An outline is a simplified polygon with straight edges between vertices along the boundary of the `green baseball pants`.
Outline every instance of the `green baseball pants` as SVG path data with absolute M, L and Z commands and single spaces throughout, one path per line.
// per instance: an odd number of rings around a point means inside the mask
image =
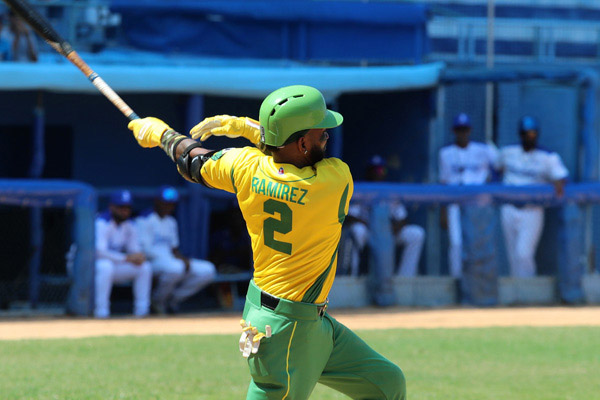
M 261 340 L 258 352 L 249 356 L 248 361 L 252 378 L 247 395 L 247 400 L 271 399 L 284 400 L 299 400 L 308 399 L 318 381 L 354 399 L 366 399 L 406 400 L 405 379 L 401 369 L 372 349 L 352 331 L 327 314 L 320 315 L 316 305 L 281 299 L 273 311 L 261 304 L 261 290 L 251 281 L 243 314 L 244 319 L 261 332 L 265 332 L 265 326 L 270 325 L 272 329 L 272 336 Z

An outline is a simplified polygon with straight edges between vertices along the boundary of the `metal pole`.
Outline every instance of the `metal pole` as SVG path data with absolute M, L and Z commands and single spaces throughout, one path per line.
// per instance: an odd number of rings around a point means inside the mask
M 438 181 L 437 164 L 437 154 L 442 143 L 444 135 L 445 105 L 445 91 L 444 86 L 439 85 L 437 89 L 436 116 L 435 120 L 430 124 L 429 145 L 429 149 L 428 182 L 433 183 Z M 440 216 L 439 211 L 439 207 L 427 207 L 427 230 L 429 239 L 426 242 L 426 252 L 427 256 L 426 263 L 426 275 L 438 276 L 441 272 L 441 236 L 439 220 Z
M 342 158 L 343 152 L 343 126 L 339 126 L 330 130 L 329 131 L 332 141 L 331 139 L 330 152 L 330 157 Z M 331 103 L 331 108 L 335 111 L 339 111 L 339 106 L 337 97 Z
M 205 218 L 207 213 L 198 211 L 198 207 L 204 204 L 198 189 L 197 184 L 186 182 L 189 195 L 185 199 L 189 213 L 186 218 L 180 219 L 179 223 L 181 232 L 188 232 L 188 234 L 181 236 L 181 249 L 188 255 L 199 258 L 205 259 L 208 247 L 208 228 L 209 220 Z M 187 103 L 187 107 L 185 121 L 186 131 L 189 131 L 193 126 L 202 121 L 205 115 L 204 95 L 199 94 L 189 96 Z
M 495 9 L 494 0 L 488 0 L 487 11 L 487 48 L 486 65 L 488 69 L 492 69 L 494 66 L 494 29 Z M 494 103 L 494 84 L 489 81 L 486 85 L 486 96 L 485 119 L 485 138 L 487 143 L 493 143 L 493 125 Z
M 42 208 L 38 206 L 33 206 L 30 211 L 30 242 L 32 254 L 29 264 L 29 297 L 31 308 L 37 308 L 39 298 L 40 284 L 41 255 L 42 251 L 44 237 L 42 223 Z M 42 92 L 38 92 L 37 103 L 34 110 L 33 139 L 33 155 L 30 168 L 29 175 L 32 179 L 37 179 L 41 177 L 43 172 L 45 160 L 45 146 L 44 142 L 45 130 L 45 123 Z

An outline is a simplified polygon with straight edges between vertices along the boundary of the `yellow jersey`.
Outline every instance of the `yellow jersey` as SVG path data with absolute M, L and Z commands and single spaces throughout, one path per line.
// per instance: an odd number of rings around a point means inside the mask
M 235 193 L 251 239 L 254 263 L 254 280 L 258 287 L 274 296 L 294 301 L 320 303 L 325 302 L 336 273 L 337 253 L 342 224 L 347 214 L 349 201 L 353 192 L 353 181 L 347 164 L 336 158 L 325 158 L 313 166 L 298 168 L 291 164 L 275 163 L 272 157 L 264 154 L 258 149 L 253 147 L 223 149 L 213 155 L 202 167 L 201 174 L 205 183 L 211 187 Z

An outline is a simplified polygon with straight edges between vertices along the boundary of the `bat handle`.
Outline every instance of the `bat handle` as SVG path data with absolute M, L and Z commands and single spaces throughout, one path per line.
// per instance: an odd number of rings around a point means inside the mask
M 97 89 L 122 112 L 125 116 L 131 120 L 139 119 L 139 117 L 114 91 L 111 87 L 107 85 L 105 81 L 97 74 L 92 71 L 88 76 L 88 78 Z
M 67 59 L 83 72 L 95 87 L 130 120 L 140 119 L 139 117 L 101 77 L 89 67 L 77 53 L 71 49 L 66 55 Z

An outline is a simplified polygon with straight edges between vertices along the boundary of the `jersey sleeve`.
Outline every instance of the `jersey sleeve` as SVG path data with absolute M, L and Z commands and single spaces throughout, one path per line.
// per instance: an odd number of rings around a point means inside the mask
M 234 173 L 237 167 L 243 163 L 247 159 L 259 156 L 256 152 L 250 150 L 255 148 L 244 147 L 246 148 L 230 148 L 221 150 L 213 154 L 208 161 L 205 162 L 201 169 L 201 175 L 204 182 L 210 187 L 223 190 L 232 193 L 236 192 Z
M 95 237 L 96 257 L 99 259 L 106 259 L 110 260 L 114 262 L 120 262 L 125 261 L 126 255 L 120 252 L 109 249 L 109 237 L 110 231 L 108 222 L 102 219 L 97 219 L 95 223 Z
M 147 217 L 139 217 L 135 219 L 135 228 L 141 248 L 144 253 L 148 255 L 151 253 L 152 247 L 152 242 L 151 227 Z
M 344 218 L 349 212 L 350 205 L 350 201 L 352 197 L 354 189 L 354 184 L 352 176 L 348 165 L 340 160 L 338 161 L 343 165 L 342 172 L 343 170 L 344 179 L 347 183 L 347 189 L 344 207 Z
M 341 223 L 343 222 L 346 216 L 349 215 L 350 201 L 353 194 L 354 186 L 353 179 L 348 165 L 340 159 L 333 157 L 327 158 L 321 161 L 317 165 L 324 165 L 327 169 L 327 174 L 332 187 L 338 187 L 342 192 L 341 200 L 338 211 L 338 217 Z M 316 168 L 321 168 L 320 166 Z
M 497 153 L 494 164 L 492 164 L 492 165 L 495 170 L 502 171 L 504 167 L 506 154 L 506 150 L 505 148 L 501 148 L 501 149 L 497 151 Z
M 178 225 L 177 220 L 173 217 L 171 217 L 171 227 L 172 231 L 171 240 L 172 240 L 171 244 L 172 248 L 178 248 L 180 244 L 179 240 L 179 236 Z
M 450 178 L 450 168 L 445 155 L 444 149 L 441 149 L 439 153 L 439 157 L 438 161 L 439 165 L 439 180 L 441 183 L 445 183 L 449 182 Z
M 496 165 L 498 164 L 499 154 L 500 156 L 499 151 L 495 145 L 493 144 L 487 144 L 486 148 L 487 150 L 487 154 L 489 165 L 492 169 L 497 169 Z
M 568 171 L 559 155 L 556 153 L 551 153 L 548 157 L 547 162 L 547 166 L 548 170 L 547 174 L 548 178 L 552 181 L 560 180 L 566 178 L 568 175 Z
M 138 253 L 142 252 L 142 249 L 139 238 L 136 231 L 133 221 L 128 221 L 127 224 L 128 224 L 127 229 L 128 230 L 127 235 L 127 242 L 126 246 L 129 253 Z

